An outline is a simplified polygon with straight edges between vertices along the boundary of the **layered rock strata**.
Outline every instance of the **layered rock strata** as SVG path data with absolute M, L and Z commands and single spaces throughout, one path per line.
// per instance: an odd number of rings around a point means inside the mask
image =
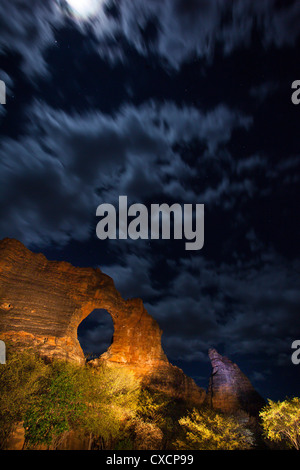
M 170 364 L 161 346 L 161 331 L 156 321 L 149 315 L 140 299 L 124 300 L 116 289 L 113 280 L 99 269 L 75 267 L 66 262 L 49 261 L 44 255 L 33 253 L 17 240 L 5 239 L 0 242 L 0 339 L 21 347 L 35 347 L 43 357 L 64 359 L 84 363 L 84 355 L 77 337 L 78 325 L 95 309 L 105 309 L 111 315 L 114 326 L 114 334 L 111 346 L 101 357 L 107 364 L 128 367 L 143 382 L 182 398 L 190 399 L 198 403 L 204 402 L 205 391 L 197 386 L 193 380 L 185 375 L 182 370 Z
M 253 387 L 250 381 L 242 372 L 236 364 L 231 361 L 226 357 L 221 356 L 215 349 L 209 349 L 209 356 L 212 366 L 212 370 L 207 395 L 205 400 L 206 404 L 216 409 L 226 412 L 234 412 L 239 410 L 243 410 L 251 415 L 257 415 L 259 411 L 265 403 L 264 400 Z

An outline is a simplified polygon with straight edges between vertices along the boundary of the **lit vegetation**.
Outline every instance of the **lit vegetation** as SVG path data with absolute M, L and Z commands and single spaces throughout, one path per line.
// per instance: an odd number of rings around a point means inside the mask
M 296 397 L 276 402 L 268 400 L 268 405 L 266 405 L 260 413 L 260 416 L 262 420 L 262 424 L 264 431 L 265 437 L 275 442 L 284 442 L 290 447 L 300 450 L 300 399 Z
M 47 365 L 33 353 L 23 353 L 11 353 L 8 362 L 5 367 L 0 367 L 0 386 L 1 390 L 0 413 L 0 447 L 4 447 L 18 423 L 23 423 L 25 431 L 25 439 L 24 448 L 34 448 L 38 446 L 56 448 L 62 441 L 66 434 L 71 431 L 76 431 L 78 435 L 89 438 L 91 448 L 96 442 L 97 448 L 113 448 L 117 441 L 122 438 L 127 422 L 135 416 L 140 390 L 134 377 L 120 369 L 103 367 L 99 370 L 58 361 Z
M 31 350 L 23 353 L 8 350 L 8 363 L 0 369 L 0 448 L 9 448 L 10 439 L 16 429 L 24 429 L 23 449 L 49 449 L 68 448 L 68 443 L 75 437 L 86 448 L 98 450 L 216 450 L 249 449 L 257 445 L 257 421 L 252 421 L 244 412 L 234 416 L 221 413 L 202 407 L 196 409 L 182 401 L 173 399 L 165 394 L 141 388 L 133 375 L 121 368 L 103 366 L 97 369 L 87 365 L 81 366 L 59 361 L 45 362 Z M 300 399 L 295 398 L 281 403 L 270 402 L 260 414 L 265 435 L 270 439 L 276 441 L 284 440 L 299 450 Z
M 179 438 L 176 442 L 177 448 L 188 450 L 225 450 L 250 449 L 254 444 L 254 435 L 247 425 L 247 419 L 222 414 L 209 409 L 197 410 L 195 409 L 186 416 L 180 419 L 179 422 L 183 430 L 182 438 Z

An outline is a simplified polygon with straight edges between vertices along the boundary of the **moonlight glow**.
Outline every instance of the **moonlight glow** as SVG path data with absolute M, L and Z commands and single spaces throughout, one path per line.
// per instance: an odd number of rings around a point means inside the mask
M 71 10 L 74 14 L 75 15 L 83 19 L 86 19 L 95 15 L 99 9 L 103 2 L 103 0 L 67 0 L 67 2 Z

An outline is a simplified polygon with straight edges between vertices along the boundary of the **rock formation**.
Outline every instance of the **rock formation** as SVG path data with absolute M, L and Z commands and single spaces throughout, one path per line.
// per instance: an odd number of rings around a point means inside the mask
M 193 380 L 185 375 L 182 370 L 170 364 L 161 346 L 161 331 L 156 321 L 149 315 L 140 299 L 124 300 L 114 286 L 113 280 L 99 269 L 75 267 L 65 262 L 50 261 L 42 254 L 33 253 L 17 240 L 5 239 L 0 242 L 0 339 L 17 347 L 35 347 L 43 357 L 56 358 L 84 363 L 84 355 L 77 337 L 78 325 L 95 309 L 105 309 L 111 315 L 114 325 L 113 343 L 100 358 L 93 361 L 95 368 L 103 361 L 110 365 L 128 367 L 144 384 L 169 393 L 175 397 L 188 399 L 198 404 L 204 401 L 211 407 L 225 411 L 235 411 L 241 409 L 255 415 L 265 402 L 254 389 L 247 377 L 241 372 L 238 366 L 225 357 L 220 356 L 215 349 L 209 349 L 209 356 L 213 367 L 206 398 L 205 391 L 197 386 Z
M 210 378 L 208 390 L 205 402 L 212 408 L 227 412 L 231 412 L 243 410 L 251 415 L 257 415 L 259 411 L 265 403 L 263 399 L 253 387 L 250 381 L 241 371 L 238 366 L 231 361 L 226 357 L 221 356 L 215 349 L 209 349 L 209 356 L 212 366 L 212 373 Z
M 77 268 L 66 262 L 49 261 L 44 255 L 33 253 L 17 240 L 5 239 L 0 242 L 0 339 L 20 347 L 35 347 L 44 357 L 65 359 L 84 363 L 84 355 L 77 338 L 77 330 L 80 323 L 95 309 L 105 309 L 111 315 L 114 325 L 114 333 L 112 345 L 100 358 L 109 364 L 122 365 L 133 371 L 143 382 L 169 392 L 173 395 L 201 403 L 205 396 L 205 391 L 197 386 L 193 380 L 185 375 L 182 370 L 170 364 L 161 346 L 161 331 L 157 323 L 147 312 L 140 299 L 124 300 L 114 286 L 113 280 L 99 269 L 87 268 Z

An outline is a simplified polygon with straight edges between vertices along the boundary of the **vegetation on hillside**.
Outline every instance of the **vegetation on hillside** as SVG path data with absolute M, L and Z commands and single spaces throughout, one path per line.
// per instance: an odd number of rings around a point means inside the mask
M 164 394 L 141 388 L 134 376 L 121 368 L 103 366 L 96 369 L 88 365 L 81 366 L 55 360 L 50 363 L 46 363 L 32 351 L 22 352 L 9 351 L 7 365 L 0 367 L 0 448 L 8 448 L 10 439 L 16 428 L 22 426 L 24 430 L 24 449 L 51 449 L 66 448 L 71 434 L 84 443 L 84 448 L 94 449 L 133 450 L 144 449 L 155 450 L 176 449 L 181 450 L 250 449 L 256 445 L 256 424 L 245 414 L 231 416 L 202 407 L 195 408 L 184 402 L 170 398 Z M 283 406 L 270 402 L 261 415 L 263 428 L 269 440 L 283 438 L 298 442 L 291 429 L 299 430 L 299 398 Z M 286 418 L 284 424 L 286 431 L 282 431 L 283 422 L 273 418 L 278 416 L 278 406 L 282 415 L 289 414 L 294 418 Z
M 72 430 L 83 437 L 88 436 L 91 441 L 91 447 L 97 437 L 100 441 L 97 446 L 108 449 L 123 433 L 125 423 L 135 416 L 140 391 L 137 383 L 133 377 L 121 369 L 112 369 L 103 366 L 99 371 L 87 366 L 83 367 L 60 361 L 55 361 L 47 364 L 35 354 L 29 352 L 19 353 L 13 353 L 9 355 L 9 360 L 5 367 L 0 367 L 0 384 L 1 390 L 0 413 L 0 445 L 4 448 L 12 433 L 18 423 L 23 423 L 25 431 L 25 448 L 33 448 L 37 446 L 49 446 L 54 449 L 61 443 L 65 435 Z

